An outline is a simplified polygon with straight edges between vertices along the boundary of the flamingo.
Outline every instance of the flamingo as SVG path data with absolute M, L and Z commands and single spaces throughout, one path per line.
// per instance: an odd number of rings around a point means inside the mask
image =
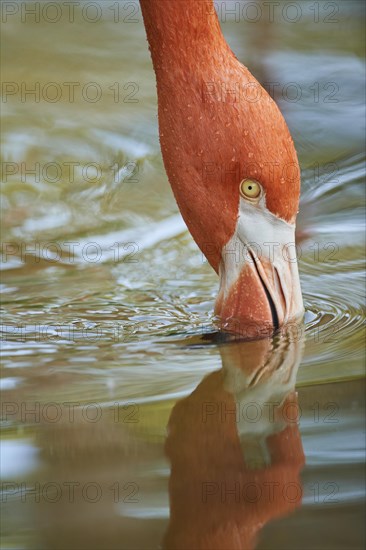
M 246 335 L 250 327 L 274 331 L 303 315 L 303 306 L 295 247 L 295 226 L 300 194 L 300 171 L 295 147 L 287 125 L 276 104 L 247 68 L 238 61 L 223 36 L 213 1 L 182 0 L 140 0 L 142 13 L 157 83 L 159 132 L 162 155 L 167 175 L 182 216 L 194 240 L 220 278 L 220 288 L 214 308 L 222 329 Z

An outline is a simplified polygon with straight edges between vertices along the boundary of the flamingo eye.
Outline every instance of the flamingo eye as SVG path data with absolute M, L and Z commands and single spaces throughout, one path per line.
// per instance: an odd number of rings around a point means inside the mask
M 253 201 L 257 200 L 261 195 L 262 193 L 262 187 L 257 181 L 249 179 L 244 179 L 240 184 L 240 193 L 243 197 L 244 198 Z

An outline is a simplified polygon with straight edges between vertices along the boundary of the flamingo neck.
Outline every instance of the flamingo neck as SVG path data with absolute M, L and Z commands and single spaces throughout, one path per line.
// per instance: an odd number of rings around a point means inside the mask
M 203 2 L 195 0 L 140 0 L 141 8 L 154 67 L 157 77 L 164 75 L 166 80 L 167 73 L 174 73 L 177 77 L 177 67 L 182 67 L 186 73 L 189 69 L 198 70 L 211 60 L 213 51 L 222 53 L 223 59 L 227 56 L 229 48 L 222 34 L 215 8 L 212 0 Z

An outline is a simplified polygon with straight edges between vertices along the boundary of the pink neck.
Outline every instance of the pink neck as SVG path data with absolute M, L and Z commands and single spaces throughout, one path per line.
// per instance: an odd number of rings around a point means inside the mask
M 172 67 L 184 66 L 185 71 L 191 67 L 199 68 L 200 64 L 208 62 L 212 57 L 213 50 L 224 50 L 227 56 L 228 47 L 222 33 L 214 6 L 213 1 L 187 0 L 140 0 L 141 8 L 154 67 L 156 74 L 170 72 Z M 192 64 L 192 56 L 197 61 Z

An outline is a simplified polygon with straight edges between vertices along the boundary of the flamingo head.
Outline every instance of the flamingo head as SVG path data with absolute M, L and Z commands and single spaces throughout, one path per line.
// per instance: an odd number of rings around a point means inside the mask
M 295 148 L 285 120 L 273 100 L 251 74 L 235 57 L 222 36 L 218 22 L 213 20 L 202 38 L 191 17 L 186 23 L 183 9 L 173 34 L 168 23 L 169 13 L 164 12 L 165 19 L 148 32 L 157 80 L 160 139 L 165 168 L 181 213 L 195 241 L 220 278 L 220 288 L 215 307 L 222 328 L 253 337 L 264 328 L 275 330 L 292 320 L 302 316 L 303 309 L 295 247 L 295 225 L 300 193 L 300 172 Z M 177 8 L 169 8 L 171 3 L 164 3 L 176 18 Z M 191 35 L 188 45 L 186 33 L 188 28 Z M 160 34 L 160 24 L 165 26 Z

